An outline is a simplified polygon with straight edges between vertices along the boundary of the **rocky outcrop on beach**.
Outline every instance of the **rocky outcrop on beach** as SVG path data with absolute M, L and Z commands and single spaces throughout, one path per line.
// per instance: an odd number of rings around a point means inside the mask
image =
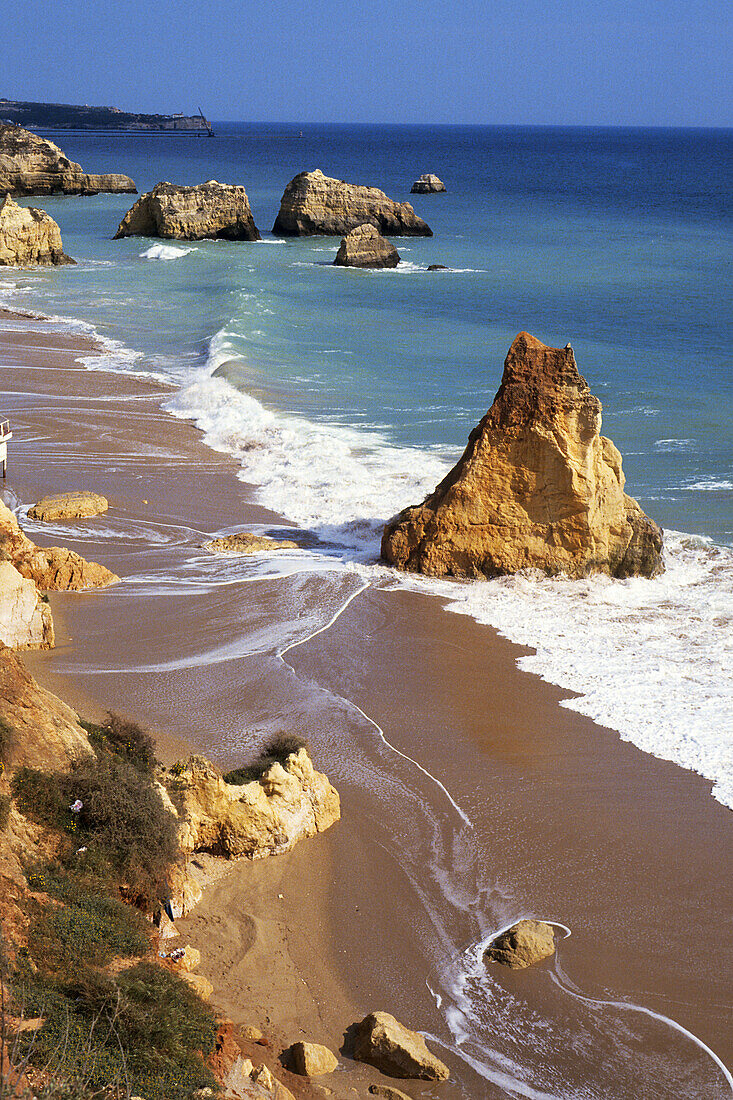
M 24 578 L 9 561 L 0 561 L 0 644 L 14 648 L 51 648 L 54 644 L 54 630 L 50 607 L 42 598 L 33 581 Z
M 416 194 L 428 194 L 446 192 L 445 184 L 435 174 L 429 173 L 425 173 L 412 183 L 411 193 Z
M 488 413 L 471 433 L 466 450 L 454 468 L 422 504 L 408 507 L 386 525 L 382 541 L 382 557 L 402 570 L 436 576 L 487 577 L 535 568 L 549 574 L 563 573 L 575 577 L 601 572 L 617 578 L 637 576 L 652 577 L 662 571 L 662 531 L 625 492 L 621 455 L 611 441 L 601 436 L 601 405 L 579 373 L 571 346 L 560 349 L 549 347 L 525 332 L 516 337 L 506 358 L 501 386 Z
M 15 515 L 0 501 L 0 561 L 6 561 L 22 576 L 33 582 L 40 591 L 63 590 L 75 590 L 104 587 L 120 579 L 101 564 L 87 561 L 75 552 L 65 548 L 54 547 L 44 548 L 36 546 L 21 530 Z
M 298 549 L 298 544 L 291 540 L 276 540 L 266 536 L 259 536 L 249 532 L 239 532 L 234 534 L 211 540 L 204 544 L 205 548 L 215 553 L 228 554 L 252 554 L 260 552 L 266 552 L 283 549 Z
M 88 518 L 104 513 L 108 510 L 108 500 L 100 494 L 86 491 L 76 491 L 68 493 L 44 497 L 28 510 L 28 516 L 32 519 L 45 522 L 63 521 L 67 519 Z
M 97 175 L 85 173 L 79 164 L 69 160 L 57 145 L 31 132 L 15 125 L 0 124 L 0 193 L 10 193 L 14 195 L 44 195 L 56 193 L 90 195 L 102 192 L 123 193 L 136 193 L 135 183 L 127 176 L 117 174 Z
M 554 930 L 551 925 L 541 921 L 525 919 L 520 921 L 493 940 L 484 953 L 484 961 L 499 963 L 513 969 L 524 969 L 555 954 Z
M 258 778 L 243 784 L 226 783 L 219 769 L 203 757 L 194 756 L 170 769 L 163 780 L 180 817 L 180 842 L 182 850 L 188 854 L 201 849 L 228 858 L 256 858 L 288 851 L 301 839 L 323 832 L 340 818 L 340 802 L 338 794 L 324 775 L 315 770 L 306 750 L 302 748 L 287 755 L 283 763 L 273 762 Z
M 45 211 L 31 207 L 20 207 L 8 193 L 0 206 L 0 266 L 11 266 L 18 267 L 74 264 L 73 260 L 64 253 L 59 226 Z
M 216 239 L 255 241 L 261 239 L 253 218 L 245 187 L 223 184 L 211 180 L 197 186 L 180 186 L 166 182 L 159 183 L 149 192 L 142 195 L 120 223 L 114 239 L 132 236 L 140 236 L 187 240 Z
M 423 1037 L 399 1023 L 392 1015 L 384 1012 L 374 1012 L 365 1017 L 356 1027 L 353 1052 L 354 1059 L 371 1064 L 387 1075 L 398 1078 L 443 1081 L 449 1077 L 448 1067 L 430 1052 Z
M 361 224 L 371 224 L 383 234 L 391 236 L 433 236 L 430 227 L 417 216 L 409 203 L 397 203 L 377 188 L 350 184 L 324 175 L 321 170 L 300 173 L 288 184 L 282 197 L 280 209 L 273 228 L 273 233 L 288 236 L 329 235 L 344 237 Z
M 396 268 L 400 261 L 400 256 L 394 245 L 380 234 L 373 225 L 361 225 L 352 230 L 346 237 L 342 238 L 338 252 L 333 262 L 338 266 L 366 268 Z

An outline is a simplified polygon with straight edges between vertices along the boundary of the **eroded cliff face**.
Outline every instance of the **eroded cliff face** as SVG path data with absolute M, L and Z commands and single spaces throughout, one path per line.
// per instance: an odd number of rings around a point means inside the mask
M 70 549 L 56 547 L 44 548 L 36 546 L 21 530 L 14 514 L 0 500 L 0 560 L 8 561 L 21 575 L 34 582 L 41 591 L 64 590 L 76 590 L 95 587 L 104 587 L 120 579 L 108 569 L 97 563 L 87 561 Z
M 0 193 L 10 193 L 14 195 L 81 194 L 94 194 L 102 192 L 123 193 L 136 193 L 135 183 L 128 176 L 117 174 L 96 175 L 85 173 L 79 164 L 69 160 L 58 146 L 30 131 L 12 125 L 0 124 Z
M 650 577 L 662 571 L 662 531 L 625 492 L 621 455 L 611 441 L 601 436 L 601 405 L 577 370 L 572 348 L 549 348 L 527 333 L 517 335 L 506 358 L 502 382 L 491 409 L 470 435 L 466 450 L 455 467 L 422 504 L 407 508 L 386 525 L 382 542 L 382 557 L 403 570 L 438 576 L 487 577 L 535 567 L 549 574 L 564 573 L 576 577 L 598 572 L 621 578 L 636 575 Z
M 255 858 L 287 851 L 299 840 L 325 830 L 340 818 L 340 802 L 338 794 L 325 775 L 316 771 L 305 749 L 289 754 L 284 764 L 274 763 L 256 780 L 240 785 L 226 783 L 217 768 L 203 757 L 195 756 L 169 770 L 163 780 L 181 820 L 180 845 L 186 855 L 202 849 L 230 858 L 250 857 Z
M 64 253 L 59 226 L 46 212 L 32 207 L 26 208 L 19 206 L 8 193 L 0 205 L 0 266 L 42 266 L 73 264 L 73 260 Z
M 212 180 L 199 185 L 187 187 L 162 182 L 140 197 L 119 225 L 115 239 L 130 236 L 141 236 L 188 240 L 217 239 L 254 241 L 261 239 L 253 218 L 244 186 L 224 185 Z
M 280 210 L 273 228 L 275 234 L 294 236 L 315 235 L 345 236 L 360 225 L 370 224 L 387 236 L 432 236 L 431 228 L 415 213 L 410 203 L 399 203 L 392 200 L 382 191 L 376 188 L 350 184 L 324 175 L 321 170 L 298 174 L 288 185 L 282 197 Z

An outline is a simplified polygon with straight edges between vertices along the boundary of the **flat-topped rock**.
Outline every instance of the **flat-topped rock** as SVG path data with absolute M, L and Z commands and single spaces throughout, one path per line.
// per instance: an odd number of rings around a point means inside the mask
M 418 194 L 428 194 L 445 192 L 446 188 L 442 181 L 435 174 L 427 173 L 422 175 L 412 184 L 411 193 Z
M 449 1068 L 430 1052 L 424 1039 L 420 1034 L 407 1028 L 387 1012 L 374 1012 L 365 1017 L 357 1026 L 353 1054 L 356 1060 L 367 1062 L 389 1076 L 406 1079 L 416 1079 L 442 1081 L 449 1077 Z
M 187 240 L 218 239 L 255 241 L 261 239 L 253 218 L 245 187 L 223 184 L 211 180 L 195 186 L 181 186 L 161 181 L 150 191 L 141 196 L 120 223 L 114 239 L 132 236 L 140 236 Z
M 119 174 L 94 175 L 84 172 L 79 164 L 69 160 L 60 148 L 50 141 L 20 127 L 0 123 L 0 193 L 10 193 L 14 195 L 44 195 L 57 193 L 90 195 L 103 192 L 118 193 L 137 193 L 134 181 L 127 176 Z
M 381 268 L 394 268 L 400 263 L 400 256 L 394 245 L 380 234 L 377 228 L 369 224 L 355 227 L 342 241 L 333 264 L 339 266 L 380 269 Z
M 42 210 L 31 207 L 26 208 L 19 205 L 7 194 L 0 205 L 0 266 L 12 266 L 17 267 L 74 264 L 73 260 L 64 253 L 59 226 L 52 217 Z
M 662 571 L 662 532 L 625 491 L 621 455 L 611 441 L 601 436 L 601 405 L 579 373 L 571 346 L 560 349 L 549 347 L 525 332 L 516 337 L 506 358 L 501 386 L 488 413 L 470 435 L 466 450 L 457 464 L 422 504 L 408 507 L 386 525 L 382 541 L 382 557 L 400 569 L 437 576 L 488 577 L 535 568 L 549 574 L 564 573 L 574 578 L 600 572 L 619 578 L 637 576 L 652 577 Z
M 484 960 L 488 963 L 492 962 L 499 963 L 513 969 L 524 969 L 555 954 L 555 940 L 552 926 L 542 921 L 523 919 L 494 939 L 484 953 Z
M 285 549 L 298 549 L 298 544 L 291 540 L 278 540 L 265 536 L 261 536 L 248 532 L 239 532 L 226 536 L 210 540 L 204 544 L 205 548 L 215 553 L 228 554 L 250 554 Z
M 102 514 L 108 510 L 108 500 L 103 496 L 94 492 L 76 491 L 70 493 L 48 496 L 43 498 L 31 507 L 28 512 L 29 518 L 45 522 L 50 522 L 76 518 L 86 518 Z
M 288 184 L 283 195 L 279 212 L 273 228 L 274 233 L 287 236 L 326 235 L 345 236 L 360 225 L 371 224 L 383 234 L 393 236 L 433 236 L 430 227 L 417 216 L 409 203 L 397 203 L 377 188 L 351 184 L 324 175 L 321 170 L 300 173 Z

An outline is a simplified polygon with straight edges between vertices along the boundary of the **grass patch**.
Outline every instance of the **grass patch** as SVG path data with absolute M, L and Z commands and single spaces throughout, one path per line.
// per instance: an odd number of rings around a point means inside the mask
M 4 719 L 0 718 L 0 765 L 5 765 L 9 763 L 16 740 L 15 731 Z
M 105 752 L 120 756 L 134 763 L 145 771 L 151 772 L 155 764 L 155 742 L 151 735 L 137 724 L 110 711 L 106 719 L 100 726 L 80 719 L 80 724 L 87 734 L 89 741 L 97 752 Z
M 290 754 L 296 753 L 302 748 L 307 748 L 307 742 L 298 735 L 288 734 L 280 734 L 264 745 L 257 760 L 252 763 L 227 772 L 223 777 L 226 783 L 239 785 L 257 780 L 275 763 L 284 764 Z
M 64 795 L 65 777 L 28 767 L 22 765 L 13 775 L 10 782 L 12 796 L 22 814 L 36 823 L 59 830 L 71 828 L 75 823 Z

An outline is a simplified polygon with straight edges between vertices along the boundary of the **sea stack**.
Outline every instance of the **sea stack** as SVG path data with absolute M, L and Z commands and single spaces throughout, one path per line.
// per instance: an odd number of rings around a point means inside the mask
M 273 233 L 286 236 L 328 235 L 344 237 L 360 225 L 371 224 L 383 234 L 391 236 L 433 236 L 430 227 L 417 216 L 409 203 L 397 203 L 377 188 L 350 184 L 324 175 L 321 170 L 300 173 L 288 184 L 282 197 L 280 210 L 273 228 Z
M 427 173 L 422 175 L 412 184 L 411 193 L 416 194 L 423 194 L 444 193 L 446 190 L 444 183 L 435 174 Z
M 34 133 L 17 126 L 0 123 L 0 193 L 10 193 L 14 195 L 44 195 L 58 193 L 88 195 L 104 192 L 115 193 L 136 193 L 135 181 L 124 175 L 116 174 L 96 175 L 85 173 L 79 164 L 69 160 L 58 146 Z
M 120 223 L 114 239 L 132 236 L 156 237 L 169 239 L 198 240 L 207 238 L 254 241 L 262 239 L 253 218 L 245 187 L 223 184 L 211 180 L 197 186 L 181 186 L 161 181 L 149 192 L 142 195 Z
M 366 268 L 396 268 L 400 261 L 400 256 L 394 245 L 380 234 L 373 225 L 361 225 L 352 230 L 341 242 L 334 264 L 340 266 Z
M 46 266 L 72 264 L 76 262 L 64 253 L 59 226 L 45 211 L 31 207 L 20 207 L 8 193 L 0 205 L 0 266 Z
M 408 507 L 386 525 L 382 541 L 382 557 L 400 569 L 434 576 L 489 577 L 534 568 L 549 574 L 563 573 L 576 578 L 598 572 L 620 578 L 635 576 L 651 577 L 662 571 L 662 531 L 625 492 L 621 455 L 611 441 L 601 436 L 601 404 L 578 371 L 571 346 L 552 349 L 524 331 L 515 338 L 506 358 L 501 386 L 489 411 L 472 432 L 462 458 L 421 505 Z

